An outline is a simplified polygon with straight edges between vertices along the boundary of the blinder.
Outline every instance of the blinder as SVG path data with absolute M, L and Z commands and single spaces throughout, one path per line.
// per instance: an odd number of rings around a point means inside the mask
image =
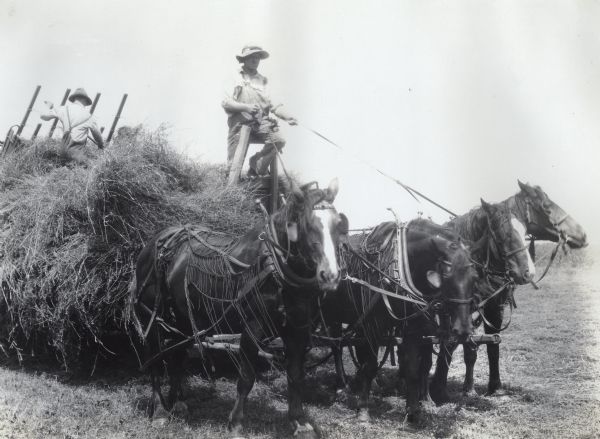
M 296 222 L 287 222 L 287 235 L 290 242 L 294 242 L 294 243 L 298 241 L 298 226 Z

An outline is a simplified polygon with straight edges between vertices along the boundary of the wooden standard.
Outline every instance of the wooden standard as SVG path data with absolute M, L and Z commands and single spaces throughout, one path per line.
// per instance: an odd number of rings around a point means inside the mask
M 239 140 L 236 149 L 231 165 L 228 181 L 228 186 L 236 185 L 239 181 L 244 161 L 248 150 L 251 131 L 251 128 L 247 125 L 242 125 L 240 132 Z
M 58 122 L 58 118 L 55 118 L 52 122 L 50 130 L 48 136 L 48 138 L 52 138 L 54 132 Z M 65 93 L 61 102 L 61 106 L 64 106 L 66 103 L 71 91 L 71 89 L 67 89 Z
M 41 90 L 41 86 L 39 84 L 36 88 L 33 96 L 28 107 L 23 119 L 16 133 L 17 136 L 21 135 L 22 132 L 26 124 L 28 118 L 30 114 L 38 95 L 40 90 Z
M 238 143 L 230 168 L 228 179 L 228 187 L 239 183 L 244 162 L 249 148 L 251 129 L 248 125 L 242 125 Z M 276 154 L 270 164 L 270 191 L 269 189 L 270 200 L 269 204 L 264 207 L 271 213 L 275 212 L 279 206 L 279 189 L 278 166 L 278 158 Z M 274 144 L 272 148 L 277 148 Z
M 124 94 L 122 98 L 121 102 L 119 106 L 118 111 L 115 117 L 107 138 L 105 143 L 109 143 L 111 140 L 118 121 L 120 119 L 121 113 L 122 111 L 128 96 L 128 94 Z

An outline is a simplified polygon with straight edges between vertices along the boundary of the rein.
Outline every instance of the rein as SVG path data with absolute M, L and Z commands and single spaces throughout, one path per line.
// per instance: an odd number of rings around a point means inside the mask
M 531 283 L 536 287 L 537 287 L 537 283 L 539 283 L 545 276 L 548 272 L 556 257 L 559 249 L 561 246 L 566 244 L 566 240 L 565 240 L 561 237 L 553 250 L 551 256 L 547 265 L 542 274 L 538 279 L 537 281 Z
M 548 263 L 541 276 L 535 281 L 531 281 L 531 283 L 535 289 L 539 289 L 537 284 L 546 276 L 557 255 L 559 247 L 566 244 L 568 240 L 568 236 L 566 236 L 557 228 L 571 216 L 567 212 L 556 222 L 552 223 L 552 227 L 542 225 L 535 221 L 531 213 L 531 209 L 535 210 L 539 212 L 539 209 L 534 208 L 534 204 L 528 196 L 523 200 L 519 201 L 520 199 L 519 194 L 514 196 L 514 203 L 522 216 L 522 208 L 519 204 L 524 202 L 526 206 L 525 217 L 527 224 L 534 224 L 552 235 L 558 236 L 558 240 L 556 245 L 552 252 L 551 256 Z M 536 237 L 531 234 L 531 244 L 535 241 Z

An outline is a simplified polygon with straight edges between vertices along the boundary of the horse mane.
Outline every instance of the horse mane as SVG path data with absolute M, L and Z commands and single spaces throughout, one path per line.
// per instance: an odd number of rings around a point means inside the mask
M 487 217 L 485 212 L 482 207 L 475 207 L 468 212 L 445 223 L 444 226 L 448 227 L 455 231 L 462 238 L 472 242 L 478 241 L 483 235 L 487 226 Z
M 418 219 L 411 220 L 409 224 L 409 229 L 414 230 L 421 231 L 425 233 L 438 236 L 448 241 L 457 242 L 461 240 L 461 235 L 448 226 L 447 223 L 443 225 L 440 225 L 430 220 L 421 218 L 416 218 Z

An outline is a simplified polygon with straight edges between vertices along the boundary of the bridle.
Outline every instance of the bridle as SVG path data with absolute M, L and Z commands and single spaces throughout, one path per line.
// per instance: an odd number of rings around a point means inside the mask
M 552 235 L 557 236 L 559 240 L 567 241 L 569 237 L 565 232 L 559 229 L 560 225 L 570 218 L 569 214 L 565 212 L 563 216 L 554 222 L 550 220 L 550 212 L 546 211 L 543 207 L 532 201 L 530 197 L 526 195 L 524 200 L 525 206 L 525 217 L 528 225 L 534 225 L 547 232 Z M 547 218 L 552 227 L 550 227 L 545 224 L 541 224 L 534 219 L 534 217 L 539 217 Z M 522 208 L 517 201 L 520 197 L 516 196 L 515 198 L 516 204 L 519 210 L 522 211 Z M 538 214 L 536 215 L 532 215 L 532 210 Z M 529 235 L 534 239 L 536 239 L 534 235 Z
M 487 239 L 486 254 L 486 262 L 483 264 L 473 261 L 472 262 L 483 270 L 486 275 L 492 274 L 501 276 L 505 278 L 510 278 L 508 263 L 509 258 L 523 251 L 527 251 L 528 247 L 525 245 L 506 252 L 502 251 L 501 241 L 498 237 L 491 224 L 491 219 L 487 219 L 488 228 L 487 230 L 491 239 Z M 495 256 L 495 260 L 504 262 L 504 272 L 496 271 L 490 268 L 492 261 L 492 256 Z M 509 222 L 510 222 L 511 218 L 510 214 L 500 222 L 500 227 Z
M 308 265 L 305 258 L 298 252 L 292 253 L 292 243 L 286 231 L 286 248 L 281 245 L 273 219 L 272 215 L 268 213 L 262 204 L 258 203 L 265 217 L 265 223 L 264 230 L 259 234 L 258 239 L 263 242 L 266 251 L 273 266 L 275 276 L 279 282 L 289 287 L 298 288 L 316 288 L 319 284 L 316 271 L 313 276 L 307 277 L 300 275 L 291 267 L 289 262 L 293 259 L 302 259 L 307 267 Z M 312 210 L 335 210 L 335 207 L 330 203 L 322 199 L 313 206 Z M 309 246 L 321 245 L 319 241 L 318 243 L 309 243 Z

